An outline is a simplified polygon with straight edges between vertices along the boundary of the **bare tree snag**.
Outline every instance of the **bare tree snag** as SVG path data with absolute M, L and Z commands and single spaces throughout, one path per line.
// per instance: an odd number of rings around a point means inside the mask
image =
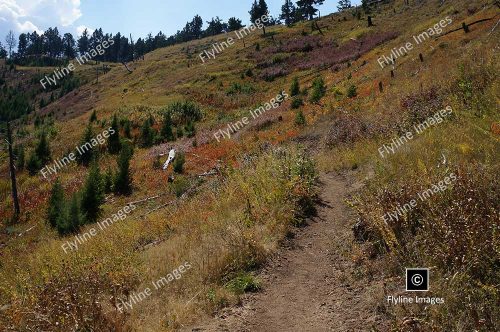
M 368 27 L 369 27 L 373 26 L 372 17 L 370 16 L 368 16 Z
M 128 65 L 124 62 L 122 62 L 122 63 L 129 73 L 132 73 L 133 71 L 129 69 Z

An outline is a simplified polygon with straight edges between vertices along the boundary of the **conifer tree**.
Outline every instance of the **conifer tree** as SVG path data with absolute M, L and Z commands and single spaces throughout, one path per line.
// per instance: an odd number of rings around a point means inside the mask
M 293 81 L 290 88 L 290 94 L 291 96 L 295 96 L 299 94 L 300 92 L 300 87 L 299 82 L 297 77 L 296 76 L 293 80 Z
M 281 8 L 282 12 L 280 16 L 280 19 L 284 20 L 285 24 L 289 26 L 296 22 L 295 21 L 296 15 L 296 10 L 297 10 L 294 4 L 291 0 L 286 0 L 285 3 Z
M 38 158 L 35 152 L 32 152 L 29 157 L 27 162 L 26 167 L 29 173 L 29 175 L 33 176 L 37 174 L 38 171 L 42 168 L 41 163 L 41 162 Z
M 113 174 L 112 170 L 108 168 L 104 176 L 103 183 L 104 188 L 104 192 L 107 194 L 112 192 L 113 184 Z
M 254 4 L 253 2 L 250 12 L 249 10 L 250 17 L 250 21 L 255 24 L 257 20 L 261 21 L 264 37 L 266 34 L 265 26 L 270 24 L 267 22 L 262 22 L 261 19 L 264 15 L 268 15 L 269 13 L 267 3 L 263 0 L 259 0 L 257 3 L 257 0 L 254 0 Z
M 324 4 L 324 0 L 298 0 L 297 3 L 298 10 L 304 19 L 307 19 L 312 20 L 318 11 L 318 9 L 314 7 L 317 6 Z
M 111 154 L 118 154 L 121 148 L 121 144 L 119 135 L 119 131 L 118 120 L 116 114 L 115 114 L 112 119 L 111 128 L 115 132 L 109 136 L 107 144 L 108 152 Z
M 131 132 L 131 125 L 129 120 L 126 120 L 124 126 L 124 136 L 129 139 L 133 138 L 132 137 Z
M 302 111 L 300 110 L 298 111 L 297 111 L 295 119 L 295 124 L 299 126 L 304 126 L 306 123 L 306 119 Z
M 343 11 L 352 7 L 351 2 L 350 0 L 339 0 L 337 7 L 337 9 L 340 11 L 338 12 Z
M 150 120 L 149 119 L 145 121 L 144 122 L 141 131 L 141 147 L 146 148 L 153 146 L 155 134 L 154 131 L 151 126 Z
M 95 156 L 95 153 L 91 145 L 91 142 L 93 138 L 93 134 L 92 127 L 91 123 L 89 123 L 86 128 L 80 142 L 80 151 L 77 155 L 77 162 L 82 165 L 87 166 L 91 163 Z
M 314 103 L 318 103 L 324 96 L 326 92 L 326 87 L 324 81 L 320 76 L 313 81 L 312 87 L 312 91 L 310 99 L 310 101 Z
M 42 132 L 41 136 L 35 149 L 35 152 L 36 156 L 40 162 L 40 168 L 46 165 L 50 160 L 50 148 L 49 143 L 46 132 Z
M 242 22 L 241 20 L 236 18 L 237 17 L 230 17 L 227 24 L 228 28 L 228 32 L 229 32 L 241 29 L 243 26 Z
M 59 216 L 62 212 L 64 207 L 64 192 L 61 184 L 59 178 L 57 178 L 52 188 L 47 211 L 47 219 L 50 225 L 54 228 L 58 227 L 57 226 Z
M 116 174 L 114 184 L 114 193 L 122 195 L 129 195 L 132 191 L 132 177 L 130 171 L 130 161 L 132 157 L 133 153 L 132 147 L 128 143 L 123 146 L 117 161 L 118 167 L 118 171 Z
M 172 120 L 170 111 L 166 111 L 164 115 L 163 125 L 160 133 L 163 140 L 168 142 L 176 140 L 173 134 L 172 125 Z
M 104 193 L 101 176 L 98 164 L 95 160 L 92 164 L 87 178 L 82 192 L 81 209 L 87 223 L 95 222 L 99 216 L 101 210 L 101 206 L 104 202 Z
M 95 110 L 94 109 L 89 120 L 90 122 L 94 122 L 97 121 L 97 115 Z
M 72 197 L 68 210 L 68 218 L 65 224 L 65 230 L 64 228 L 65 233 L 73 233 L 78 231 L 80 227 L 83 223 L 83 217 L 80 210 L 77 194 L 75 193 Z
M 187 125 L 185 126 L 186 136 L 189 138 L 191 138 L 195 136 L 196 134 L 196 130 L 195 125 L 193 121 L 188 121 Z

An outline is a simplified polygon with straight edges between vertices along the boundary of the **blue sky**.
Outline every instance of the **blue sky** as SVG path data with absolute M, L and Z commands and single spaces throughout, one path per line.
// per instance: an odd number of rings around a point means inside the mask
M 225 21 L 232 16 L 242 19 L 244 23 L 248 23 L 248 11 L 253 0 L 219 0 L 213 1 L 191 0 L 77 0 L 0 0 L 0 40 L 3 40 L 9 29 L 15 30 L 16 34 L 35 30 L 42 31 L 51 26 L 57 26 L 61 32 L 79 33 L 86 27 L 93 29 L 102 27 L 105 32 L 120 32 L 128 36 L 130 32 L 135 39 L 146 36 L 150 31 L 154 34 L 161 31 L 167 35 L 173 34 L 184 26 L 195 14 L 199 14 L 205 22 L 213 17 L 218 16 Z M 322 15 L 331 13 L 336 11 L 337 1 L 327 0 L 320 8 Z M 267 0 L 272 15 L 277 16 L 285 0 Z M 358 4 L 361 0 L 355 0 L 352 4 Z

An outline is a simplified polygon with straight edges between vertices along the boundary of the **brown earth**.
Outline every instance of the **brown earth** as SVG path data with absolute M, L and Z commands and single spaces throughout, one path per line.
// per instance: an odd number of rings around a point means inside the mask
M 321 175 L 321 202 L 316 216 L 310 220 L 308 226 L 298 231 L 294 239 L 289 241 L 259 274 L 258 279 L 262 281 L 262 292 L 246 295 L 239 307 L 226 309 L 209 322 L 188 329 L 185 331 L 308 331 L 364 331 L 389 330 L 389 321 L 376 308 L 382 308 L 383 282 L 381 278 L 368 277 L 353 261 L 354 240 L 351 228 L 353 217 L 345 201 L 349 194 L 360 187 L 360 183 L 350 183 L 345 177 L 331 174 Z

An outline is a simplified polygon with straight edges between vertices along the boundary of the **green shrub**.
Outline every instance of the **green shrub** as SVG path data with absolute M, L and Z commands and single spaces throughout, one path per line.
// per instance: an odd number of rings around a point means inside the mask
M 240 295 L 246 292 L 255 292 L 261 289 L 260 283 L 249 273 L 242 273 L 230 280 L 226 287 L 236 294 Z
M 165 111 L 170 112 L 172 118 L 173 124 L 184 124 L 190 121 L 200 121 L 202 118 L 202 112 L 199 106 L 193 102 L 187 101 L 180 101 L 172 103 L 168 106 Z
M 302 126 L 306 124 L 306 120 L 304 115 L 302 111 L 299 110 L 296 114 L 295 120 L 295 124 L 299 126 Z
M 237 82 L 234 82 L 227 90 L 225 94 L 229 96 L 237 94 L 251 94 L 255 92 L 256 91 L 254 87 L 249 84 L 241 84 Z
M 290 94 L 293 98 L 293 96 L 297 96 L 300 92 L 300 88 L 299 81 L 297 77 L 296 76 L 293 80 L 293 81 L 290 88 Z
M 298 97 L 296 97 L 292 100 L 291 107 L 292 109 L 296 109 L 300 108 L 304 104 L 302 99 Z
M 175 173 L 179 173 L 179 174 L 183 173 L 185 160 L 185 156 L 182 152 L 178 152 L 173 162 L 173 169 Z
M 188 190 L 190 185 L 189 181 L 186 177 L 182 176 L 177 176 L 171 185 L 171 188 L 176 197 L 181 197 Z
M 357 96 L 357 87 L 354 85 L 352 85 L 348 88 L 347 93 L 348 98 L 353 98 Z

